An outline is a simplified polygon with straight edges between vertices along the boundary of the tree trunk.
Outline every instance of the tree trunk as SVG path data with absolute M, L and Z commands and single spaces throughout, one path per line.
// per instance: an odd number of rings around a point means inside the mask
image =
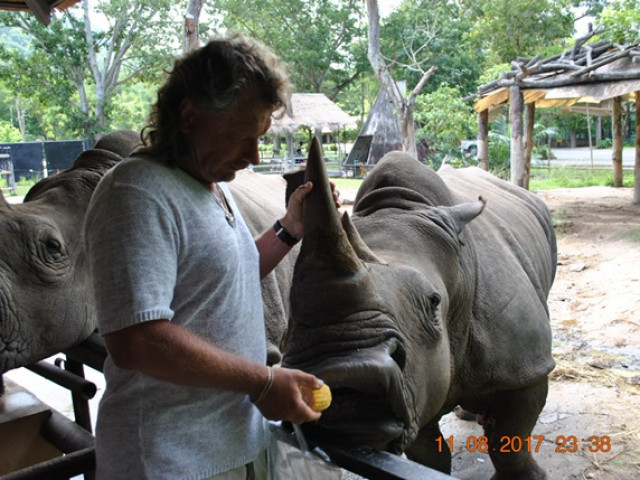
M 596 118 L 596 129 L 595 136 L 596 146 L 601 142 L 602 138 L 602 118 L 599 114 Z
M 526 175 L 524 163 L 523 119 L 524 99 L 521 91 L 518 86 L 512 86 L 509 93 L 511 133 L 510 163 L 511 173 L 511 183 L 524 188 L 526 183 Z
M 613 187 L 622 187 L 623 183 L 622 154 L 623 141 L 622 128 L 622 104 L 621 97 L 617 97 L 613 98 L 612 125 L 613 147 L 612 152 L 613 174 Z
M 526 134 L 525 138 L 524 151 L 525 182 L 524 188 L 529 189 L 531 159 L 534 146 L 534 133 L 535 111 L 535 103 L 529 103 L 525 105 L 525 112 L 524 129 Z
M 635 92 L 635 153 L 634 176 L 634 187 L 633 204 L 640 204 L 640 90 Z
M 478 144 L 478 166 L 483 169 L 488 171 L 489 169 L 488 155 L 489 151 L 488 137 L 489 127 L 489 111 L 488 109 L 481 111 L 478 115 L 478 138 L 477 136 Z
M 426 82 L 436 69 L 432 66 L 427 72 L 423 72 L 422 77 L 408 97 L 403 95 L 397 83 L 391 75 L 384 61 L 380 48 L 380 24 L 377 0 L 367 0 L 368 26 L 368 59 L 382 87 L 386 92 L 395 109 L 402 136 L 402 140 L 405 151 L 417 158 L 417 151 L 415 137 L 415 128 L 413 118 L 413 108 L 417 97 Z
M 183 52 L 186 53 L 198 47 L 199 45 L 199 29 L 198 25 L 200 13 L 204 3 L 204 0 L 190 0 L 184 15 L 184 27 L 183 48 Z
M 576 132 L 575 130 L 571 130 L 570 135 L 570 148 L 576 148 L 577 145 Z

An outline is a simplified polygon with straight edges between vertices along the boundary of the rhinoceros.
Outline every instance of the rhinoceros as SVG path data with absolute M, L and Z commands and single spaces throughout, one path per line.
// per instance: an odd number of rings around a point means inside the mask
M 404 152 L 388 153 L 364 180 L 356 196 L 352 216 L 337 214 L 332 204 L 319 145 L 314 143 L 307 165 L 306 178 L 316 185 L 303 204 L 305 234 L 295 266 L 291 291 L 291 315 L 282 365 L 302 369 L 321 377 L 333 390 L 333 402 L 316 424 L 305 426 L 308 435 L 407 455 L 410 459 L 448 473 L 452 462 L 447 442 L 441 438 L 438 419 L 458 405 L 476 414 L 483 425 L 497 479 L 545 479 L 545 474 L 525 447 L 513 448 L 517 444 L 525 445 L 546 401 L 549 373 L 554 367 L 547 297 L 554 279 L 557 253 L 554 228 L 546 205 L 534 194 L 500 180 L 480 169 L 441 168 L 437 173 Z
M 93 191 L 105 172 L 128 155 L 140 142 L 139 134 L 128 131 L 119 131 L 105 135 L 90 149 L 81 153 L 70 169 L 40 181 L 29 190 L 22 204 L 9 205 L 0 194 L 0 338 L 0 375 L 9 370 L 32 363 L 64 350 L 86 339 L 96 328 L 93 294 L 81 231 L 85 213 Z M 265 230 L 284 213 L 285 183 L 282 178 L 262 176 L 248 170 L 239 173 L 237 179 L 230 184 L 238 205 L 254 233 Z M 262 282 L 269 347 L 269 363 L 280 361 L 280 341 L 284 334 L 288 309 L 287 300 L 295 256 L 290 256 Z

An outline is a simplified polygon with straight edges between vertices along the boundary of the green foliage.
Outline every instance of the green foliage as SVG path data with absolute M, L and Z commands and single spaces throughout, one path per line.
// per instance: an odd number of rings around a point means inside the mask
M 381 27 L 381 50 L 388 59 L 395 78 L 406 80 L 409 88 L 413 88 L 422 76 L 422 72 L 435 65 L 436 70 L 424 88 L 423 92 L 433 92 L 443 83 L 455 86 L 465 95 L 476 90 L 477 77 L 481 72 L 481 66 L 484 61 L 484 52 L 466 43 L 467 33 L 472 26 L 470 17 L 461 8 L 459 3 L 446 0 L 405 0 L 399 9 L 391 14 Z
M 608 4 L 596 22 L 598 26 L 602 26 L 606 28 L 605 34 L 611 41 L 622 43 L 635 43 L 640 41 L 640 0 L 614 0 Z
M 16 13 L 0 14 L 0 23 L 13 29 L 9 35 L 0 37 L 0 77 L 4 85 L 16 97 L 23 99 L 30 116 L 37 119 L 45 138 L 86 138 L 108 129 L 105 110 L 119 86 L 127 83 L 133 78 L 159 81 L 162 69 L 170 64 L 170 60 L 180 47 L 180 23 L 169 20 L 173 3 L 168 0 L 101 0 L 91 4 L 96 13 L 85 17 L 83 1 L 62 13 L 56 12 L 48 28 L 39 23 L 33 15 Z M 91 23 L 100 18 L 104 21 L 97 27 Z M 21 45 L 16 45 L 15 38 L 25 39 Z
M 463 0 L 463 4 L 467 6 L 474 21 L 474 25 L 470 33 L 470 40 L 474 45 L 483 46 L 489 50 L 489 64 L 510 62 L 521 56 L 532 57 L 543 52 L 556 43 L 570 37 L 573 32 L 573 15 L 569 9 L 570 1 L 563 0 Z
M 22 141 L 22 137 L 19 129 L 14 126 L 8 121 L 0 120 L 0 142 L 4 143 L 7 142 L 18 142 Z
M 226 27 L 241 31 L 260 40 L 271 48 L 289 64 L 292 79 L 298 92 L 321 92 L 333 99 L 342 90 L 360 77 L 362 73 L 370 70 L 366 56 L 366 36 L 361 20 L 363 12 L 361 2 L 353 0 L 223 0 L 216 3 L 218 12 L 223 18 L 222 24 Z
M 608 139 L 603 139 L 598 142 L 596 148 L 601 149 L 607 149 L 612 148 L 613 144 L 612 140 L 607 138 Z
M 463 101 L 459 90 L 446 84 L 441 84 L 438 89 L 432 92 L 419 95 L 416 101 L 414 113 L 414 119 L 420 127 L 416 132 L 416 138 L 425 141 L 428 146 L 428 160 L 433 161 L 442 160 L 445 155 L 454 156 L 460 156 L 459 149 L 459 141 L 475 136 L 475 115 L 471 107 Z

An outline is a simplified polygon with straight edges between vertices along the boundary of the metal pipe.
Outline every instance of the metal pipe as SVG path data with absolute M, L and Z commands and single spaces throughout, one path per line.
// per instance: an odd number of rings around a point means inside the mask
M 84 398 L 89 399 L 93 398 L 97 392 L 97 388 L 95 384 L 73 374 L 56 366 L 44 361 L 40 361 L 25 367 L 37 374 L 75 393 L 81 394 Z

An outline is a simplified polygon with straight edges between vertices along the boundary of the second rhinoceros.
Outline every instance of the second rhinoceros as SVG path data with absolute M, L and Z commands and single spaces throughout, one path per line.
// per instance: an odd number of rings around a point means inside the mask
M 439 419 L 458 405 L 477 414 L 484 428 L 497 479 L 545 479 L 545 474 L 526 449 L 510 448 L 509 440 L 526 442 L 546 401 L 549 373 L 553 368 L 547 296 L 554 280 L 557 252 L 552 222 L 545 204 L 532 193 L 501 181 L 480 169 L 442 169 L 437 173 L 403 152 L 389 153 L 364 180 L 354 203 L 352 219 L 334 210 L 318 144 L 314 144 L 308 161 L 306 178 L 316 185 L 304 202 L 305 234 L 294 272 L 291 294 L 291 316 L 283 365 L 310 371 L 324 380 L 333 390 L 333 402 L 316 425 L 308 427 L 309 434 L 398 453 L 438 470 L 450 472 L 451 458 L 447 443 L 440 438 Z

